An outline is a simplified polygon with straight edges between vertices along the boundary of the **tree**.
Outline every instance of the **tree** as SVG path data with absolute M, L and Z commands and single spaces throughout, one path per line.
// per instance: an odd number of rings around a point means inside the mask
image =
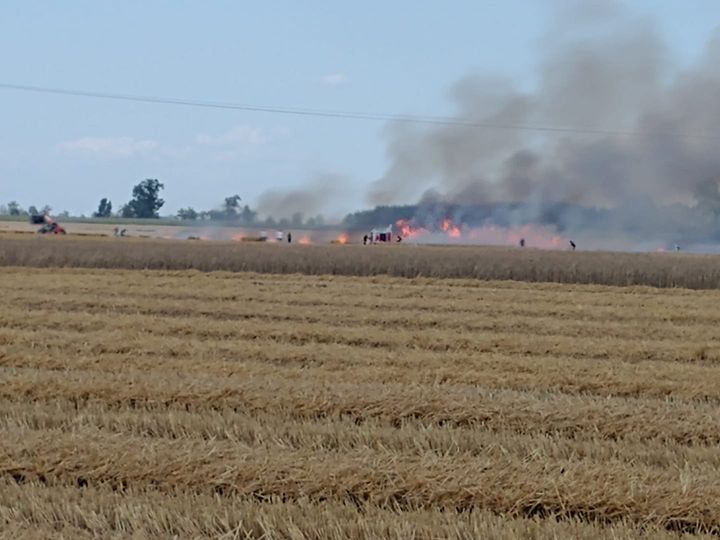
M 197 220 L 199 216 L 198 212 L 191 207 L 189 207 L 184 209 L 180 209 L 177 213 L 177 217 L 182 220 L 192 221 Z
M 93 217 L 100 218 L 107 218 L 111 217 L 112 213 L 112 205 L 111 201 L 106 198 L 101 198 L 97 211 L 93 213 Z
M 36 215 L 40 214 L 40 213 L 36 207 L 37 206 L 32 205 L 30 206 L 29 207 L 27 213 L 31 215 Z
M 9 215 L 12 216 L 19 216 L 23 214 L 23 212 L 20 207 L 19 203 L 16 201 L 10 201 L 7 206 Z
M 303 214 L 300 212 L 296 212 L 292 215 L 291 220 L 291 222 L 294 227 L 301 227 L 303 224 Z
M 257 212 L 253 210 L 246 204 L 240 212 L 240 219 L 243 224 L 247 225 L 251 225 L 255 223 L 257 219 Z
M 239 204 L 242 199 L 239 195 L 235 194 L 235 195 L 225 198 L 224 202 L 224 206 L 223 210 L 227 219 L 231 219 L 237 216 L 238 212 Z
M 121 207 L 119 213 L 120 217 L 125 218 L 131 218 L 136 217 L 134 208 L 129 202 Z
M 208 220 L 213 221 L 222 221 L 226 219 L 226 215 L 225 210 L 221 210 L 213 209 L 206 212 Z
M 165 201 L 159 197 L 160 190 L 164 189 L 164 185 L 156 179 L 146 179 L 133 187 L 133 199 L 123 206 L 121 210 L 122 217 L 135 218 L 152 218 L 156 219 L 159 217 L 158 210 L 164 205 Z
M 48 215 L 51 214 L 52 210 L 52 208 L 48 205 L 46 204 L 41 208 L 40 213 L 44 215 Z

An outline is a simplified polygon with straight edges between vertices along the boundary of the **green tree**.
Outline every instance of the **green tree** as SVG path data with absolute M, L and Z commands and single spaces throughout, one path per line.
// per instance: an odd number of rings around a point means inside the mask
M 40 214 L 40 213 L 36 207 L 35 205 L 30 205 L 28 209 L 27 213 L 31 215 L 36 215 Z
M 107 218 L 111 217 L 112 213 L 112 204 L 110 200 L 106 198 L 102 198 L 99 203 L 97 211 L 93 213 L 93 217 L 100 218 Z
M 133 198 L 125 205 L 121 208 L 121 216 L 128 218 L 153 218 L 157 219 L 159 216 L 158 211 L 164 205 L 165 201 L 159 197 L 160 191 L 164 189 L 164 185 L 156 179 L 146 179 L 133 187 Z
M 197 220 L 199 216 L 198 212 L 191 207 L 189 207 L 184 209 L 180 209 L 177 213 L 177 217 L 182 220 L 190 221 Z
M 10 201 L 7 206 L 9 215 L 14 216 L 18 216 L 23 215 L 24 212 L 22 210 L 18 202 L 16 201 Z
M 238 213 L 239 205 L 242 199 L 239 195 L 235 194 L 235 195 L 225 198 L 223 210 L 226 218 L 231 219 L 237 217 Z

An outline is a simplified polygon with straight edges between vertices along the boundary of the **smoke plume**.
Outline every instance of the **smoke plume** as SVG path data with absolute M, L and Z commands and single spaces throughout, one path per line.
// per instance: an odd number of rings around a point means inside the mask
M 313 216 L 327 211 L 338 198 L 342 196 L 349 181 L 346 176 L 333 173 L 319 173 L 300 187 L 286 189 L 273 189 L 263 192 L 258 199 L 257 208 L 261 214 L 278 218 L 289 218 L 296 214 L 301 214 L 305 216 Z
M 478 75 L 465 77 L 452 87 L 448 96 L 462 120 L 498 126 L 493 129 L 452 125 L 426 127 L 397 123 L 386 127 L 388 166 L 384 176 L 374 183 L 368 198 L 375 205 L 392 205 L 420 199 L 418 208 L 429 207 L 428 202 L 491 208 L 496 205 L 514 208 L 514 220 L 525 223 L 544 222 L 551 208 L 565 227 L 586 228 L 585 213 L 571 211 L 578 207 L 604 210 L 611 216 L 603 226 L 642 236 L 654 231 L 682 234 L 708 226 L 707 216 L 700 211 L 707 201 L 697 195 L 703 191 L 717 197 L 720 174 L 720 69 L 720 35 L 710 40 L 701 57 L 692 66 L 678 69 L 653 23 L 631 18 L 617 2 L 581 2 L 556 21 L 541 45 L 548 52 L 539 66 L 536 89 L 532 93 L 518 91 L 511 82 Z M 533 126 L 540 129 L 517 129 L 517 126 Z

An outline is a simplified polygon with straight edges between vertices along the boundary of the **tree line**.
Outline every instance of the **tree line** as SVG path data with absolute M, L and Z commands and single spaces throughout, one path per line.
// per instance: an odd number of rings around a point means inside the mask
M 163 216 L 184 221 L 198 221 L 231 222 L 244 225 L 295 227 L 318 227 L 326 224 L 322 215 L 307 217 L 298 212 L 289 217 L 277 218 L 270 216 L 260 218 L 258 212 L 246 204 L 242 205 L 242 199 L 238 194 L 225 197 L 219 208 L 207 210 L 197 210 L 191 207 L 182 208 L 173 216 Z M 92 214 L 92 218 L 159 219 L 161 207 L 166 203 L 160 195 L 166 186 L 157 179 L 148 178 L 133 186 L 132 198 L 115 212 L 112 201 L 104 196 L 100 201 L 97 208 Z M 35 206 L 31 206 L 24 210 L 17 201 L 12 201 L 4 205 L 0 205 L 0 215 L 23 216 L 51 213 L 52 208 L 46 205 L 39 209 Z M 67 212 L 61 212 L 57 217 L 70 217 Z

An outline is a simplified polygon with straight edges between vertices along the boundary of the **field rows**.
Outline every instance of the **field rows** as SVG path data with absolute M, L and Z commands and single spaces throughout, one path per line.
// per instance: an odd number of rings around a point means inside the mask
M 614 363 L 610 360 L 578 359 L 559 356 L 539 365 L 537 355 L 509 353 L 491 350 L 480 357 L 465 361 L 468 353 L 460 351 L 445 353 L 434 351 L 417 351 L 411 360 L 404 359 L 402 351 L 389 352 L 375 348 L 366 351 L 362 362 L 349 360 L 345 365 L 329 369 L 338 358 L 352 350 L 348 345 L 290 343 L 272 340 L 270 350 L 266 340 L 241 343 L 246 358 L 241 364 L 233 360 L 238 344 L 198 351 L 199 347 L 180 340 L 144 339 L 141 344 L 119 338 L 101 346 L 72 343 L 46 335 L 42 349 L 37 345 L 39 336 L 34 333 L 14 332 L 13 345 L 0 354 L 0 368 L 40 368 L 51 371 L 82 370 L 97 372 L 116 372 L 118 363 L 125 366 L 125 371 L 140 370 L 144 378 L 170 370 L 218 376 L 242 382 L 249 377 L 272 375 L 280 377 L 313 377 L 314 382 L 328 384 L 341 383 L 350 378 L 358 383 L 393 381 L 398 383 L 444 385 L 452 384 L 481 385 L 485 388 L 554 391 L 570 394 L 595 394 L 607 397 L 656 397 L 676 400 L 682 398 L 714 402 L 720 401 L 720 390 L 714 365 L 647 361 Z M 585 377 L 579 381 L 573 374 L 573 369 L 582 369 Z M 20 347 L 27 347 L 30 351 L 21 352 Z
M 124 434 L 152 439 L 207 441 L 226 441 L 237 447 L 273 449 L 310 449 L 329 452 L 341 452 L 353 450 L 394 451 L 414 455 L 506 457 L 510 455 L 535 461 L 548 459 L 569 460 L 577 459 L 634 463 L 660 468 L 697 469 L 720 466 L 720 453 L 714 445 L 689 445 L 658 438 L 654 440 L 633 435 L 613 440 L 592 432 L 574 433 L 570 438 L 556 432 L 548 434 L 516 429 L 511 425 L 493 430 L 447 424 L 433 425 L 419 419 L 405 419 L 400 426 L 385 418 L 369 418 L 360 423 L 351 418 L 299 418 L 277 412 L 247 412 L 224 409 L 193 411 L 174 408 L 119 409 L 103 403 L 85 404 L 79 416 L 77 402 L 65 398 L 46 402 L 36 402 L 30 406 L 9 400 L 0 401 L 0 416 L 9 431 L 20 430 L 58 433 L 96 432 L 111 435 Z
M 528 537 L 666 538 L 682 534 L 720 534 L 720 342 L 716 333 L 718 292 L 449 280 L 143 271 L 0 268 L 3 307 L 0 319 L 0 527 L 8 537 L 172 537 L 335 538 Z
M 20 485 L 12 482 L 0 485 L 0 519 L 11 524 L 0 532 L 2 538 L 20 539 L 61 537 L 69 539 L 101 538 L 188 538 L 205 537 L 222 539 L 249 538 L 375 539 L 380 538 L 532 538 L 538 540 L 555 540 L 559 538 L 596 538 L 602 540 L 668 540 L 678 537 L 674 534 L 653 529 L 649 532 L 630 523 L 602 526 L 574 520 L 528 519 L 501 516 L 481 510 L 470 513 L 451 513 L 435 509 L 406 510 L 402 512 L 367 505 L 363 507 L 331 501 L 319 505 L 306 500 L 287 502 L 271 499 L 259 504 L 255 499 L 189 492 L 182 490 L 165 491 L 149 490 L 119 492 L 106 486 L 78 488 L 27 483 Z

